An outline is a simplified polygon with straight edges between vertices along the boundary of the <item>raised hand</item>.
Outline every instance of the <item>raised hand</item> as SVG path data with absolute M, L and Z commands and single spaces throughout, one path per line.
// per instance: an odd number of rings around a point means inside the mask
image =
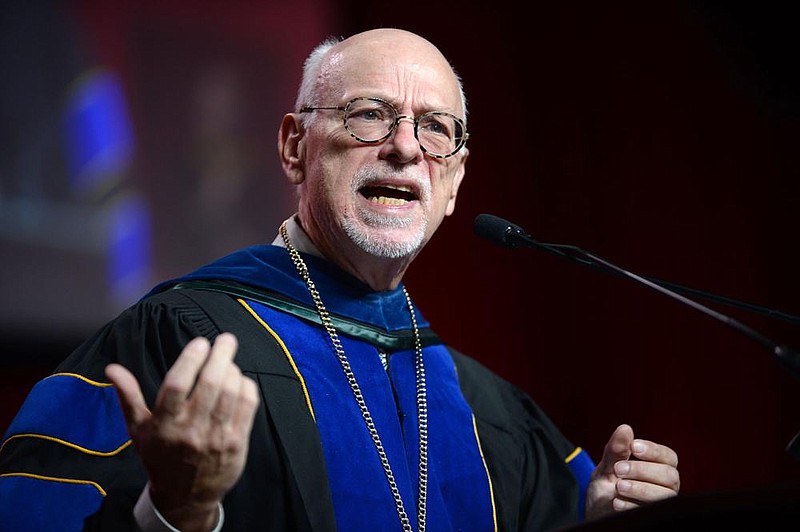
M 150 496 L 156 508 L 171 525 L 182 530 L 210 530 L 218 520 L 218 504 L 240 477 L 247 458 L 249 437 L 259 400 L 257 387 L 253 380 L 243 375 L 233 359 L 239 344 L 233 334 L 223 333 L 218 336 L 212 346 L 207 339 L 200 337 L 189 342 L 166 375 L 160 389 L 152 413 L 147 407 L 138 382 L 132 373 L 119 364 L 109 364 L 105 374 L 116 387 L 129 432 L 149 477 Z
M 680 487 L 680 477 L 677 469 L 678 461 L 677 454 L 669 447 L 646 440 L 634 439 L 632 427 L 622 424 L 615 430 L 605 447 L 603 456 L 593 473 L 587 490 L 586 503 L 586 518 L 595 518 L 617 511 L 627 510 L 641 505 L 677 495 Z

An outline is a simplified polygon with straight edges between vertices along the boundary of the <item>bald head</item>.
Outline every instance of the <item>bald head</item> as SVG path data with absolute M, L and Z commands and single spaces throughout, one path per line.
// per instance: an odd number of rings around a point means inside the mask
M 434 74 L 441 80 L 438 87 L 444 99 L 456 98 L 458 105 L 450 110 L 466 120 L 466 102 L 461 81 L 454 69 L 435 45 L 417 34 L 401 29 L 381 28 L 358 33 L 344 40 L 330 39 L 319 45 L 309 56 L 304 66 L 303 77 L 296 104 L 296 109 L 306 106 L 323 105 L 322 99 L 328 99 L 332 96 L 338 100 L 348 99 L 347 82 L 352 86 L 368 87 L 375 77 L 394 72 L 406 79 L 397 79 L 398 84 L 410 81 L 410 77 L 417 75 L 424 76 Z

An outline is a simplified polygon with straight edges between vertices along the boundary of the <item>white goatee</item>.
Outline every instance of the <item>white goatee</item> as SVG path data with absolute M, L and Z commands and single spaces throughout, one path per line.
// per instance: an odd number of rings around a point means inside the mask
M 373 256 L 392 259 L 405 257 L 416 253 L 423 243 L 428 222 L 426 214 L 421 220 L 416 220 L 414 216 L 379 214 L 367 208 L 359 207 L 354 217 L 344 217 L 341 221 L 342 227 L 350 239 L 360 248 Z M 428 205 L 431 194 L 430 184 L 427 178 L 412 175 L 408 172 L 399 172 L 371 167 L 365 167 L 358 170 L 352 184 L 353 194 L 359 194 L 362 188 L 386 178 L 398 178 L 411 179 L 418 185 L 419 195 L 417 201 Z M 400 240 L 392 240 L 381 234 L 381 229 L 392 230 L 410 228 L 415 222 L 417 226 L 411 234 Z

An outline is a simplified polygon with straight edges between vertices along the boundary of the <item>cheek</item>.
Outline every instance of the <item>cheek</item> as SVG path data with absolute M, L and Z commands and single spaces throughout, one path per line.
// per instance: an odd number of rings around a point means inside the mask
M 349 176 L 353 172 L 349 172 L 342 157 L 327 153 L 316 160 L 313 169 L 308 178 L 310 192 L 312 197 L 331 210 L 338 212 L 347 210 L 348 200 L 352 195 Z
M 436 230 L 443 220 L 448 214 L 449 196 L 450 187 L 444 185 L 436 187 L 432 190 L 432 201 L 427 213 L 427 218 L 428 226 L 427 231 L 431 234 Z
M 455 176 L 453 172 L 442 172 L 438 175 L 435 175 L 433 179 L 432 196 L 433 196 L 436 210 L 444 212 L 447 210 L 456 189 L 455 186 Z

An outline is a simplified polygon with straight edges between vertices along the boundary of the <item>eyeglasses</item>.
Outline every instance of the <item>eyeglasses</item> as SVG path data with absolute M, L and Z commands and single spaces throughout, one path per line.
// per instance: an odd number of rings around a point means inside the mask
M 447 158 L 458 152 L 464 145 L 469 137 L 464 122 L 456 116 L 445 112 L 433 111 L 424 113 L 415 118 L 400 114 L 392 104 L 379 98 L 369 97 L 358 97 L 347 102 L 344 106 L 334 107 L 313 107 L 307 106 L 300 109 L 300 114 L 321 110 L 335 110 L 344 112 L 343 125 L 353 138 L 364 143 L 378 143 L 389 137 L 398 125 L 401 119 L 413 120 L 415 137 L 424 153 L 436 158 Z

